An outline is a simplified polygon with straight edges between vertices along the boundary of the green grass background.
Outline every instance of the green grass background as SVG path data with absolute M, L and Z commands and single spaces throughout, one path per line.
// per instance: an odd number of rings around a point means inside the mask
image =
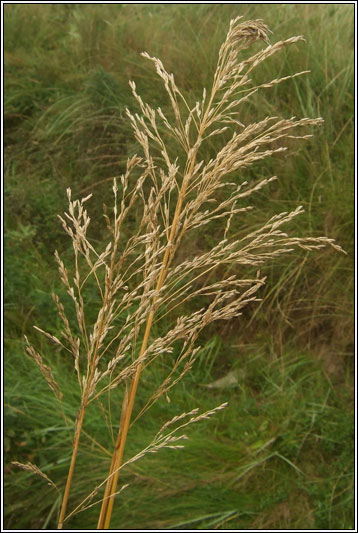
M 5 388 L 5 527 L 9 529 L 55 529 L 60 503 L 57 492 L 42 479 L 12 466 L 11 460 L 36 463 L 63 491 L 71 453 L 71 441 L 57 405 L 36 366 L 24 354 L 23 338 L 25 334 L 51 364 L 64 393 L 64 411 L 73 424 L 79 400 L 72 362 L 35 332 L 33 324 L 56 333 L 61 327 L 49 293 L 63 294 L 52 253 L 57 248 L 64 260 L 70 261 L 72 247 L 56 216 L 66 208 L 66 187 L 71 186 L 74 197 L 94 192 L 89 206 L 94 243 L 100 243 L 104 230 L 102 203 L 111 204 L 111 180 L 123 171 L 126 158 L 138 150 L 125 115 L 125 107 L 137 110 L 127 82 L 134 80 L 143 99 L 169 113 L 169 104 L 150 64 L 139 55 L 143 50 L 161 59 L 187 97 L 195 103 L 214 72 L 218 51 L 232 17 L 261 18 L 272 29 L 271 42 L 303 34 L 308 42 L 292 46 L 265 62 L 257 71 L 255 81 L 265 81 L 309 69 L 311 74 L 290 80 L 256 96 L 242 110 L 242 122 L 247 123 L 269 116 L 324 117 L 325 123 L 308 142 L 294 141 L 289 152 L 257 165 L 237 179 L 276 176 L 280 179 L 253 199 L 256 208 L 233 226 L 238 237 L 275 214 L 303 204 L 306 213 L 291 223 L 291 235 L 333 237 L 348 252 L 346 256 L 329 249 L 311 253 L 296 252 L 264 268 L 268 278 L 260 304 L 246 309 L 242 317 L 208 330 L 200 341 L 202 347 L 195 368 L 170 394 L 171 403 L 161 400 L 130 430 L 127 456 L 143 449 L 166 419 L 198 406 L 202 412 L 228 400 L 229 406 L 211 419 L 189 428 L 185 450 L 162 450 L 128 466 L 120 480 L 129 485 L 116 502 L 111 526 L 117 529 L 347 529 L 354 528 L 353 305 L 354 181 L 354 5 L 242 4 L 150 5 L 70 4 L 4 5 L 5 57 Z M 69 506 L 70 511 L 108 472 L 112 442 L 99 405 L 89 408 Z M 142 406 L 154 382 L 159 382 L 170 362 L 162 360 L 142 375 L 136 407 Z M 69 529 L 95 528 L 99 505 L 77 515 L 66 524 Z M 236 387 L 211 389 L 202 387 L 235 370 L 239 378 Z M 216 233 L 199 235 L 188 244 L 190 254 L 212 245 Z M 118 427 L 121 400 L 119 392 L 112 405 L 113 424 Z

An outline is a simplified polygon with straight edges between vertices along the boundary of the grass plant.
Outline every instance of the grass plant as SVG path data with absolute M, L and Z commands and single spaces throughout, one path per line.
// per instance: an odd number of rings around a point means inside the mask
M 56 348 L 56 359 L 39 335 L 37 350 L 28 340 L 26 349 L 43 373 L 58 402 L 58 413 L 65 421 L 54 430 L 67 435 L 64 443 L 54 445 L 64 452 L 62 466 L 23 461 L 24 476 L 31 470 L 42 484 L 55 472 L 54 496 L 44 523 L 48 525 L 59 514 L 58 527 L 80 527 L 85 514 L 91 517 L 102 501 L 98 529 L 109 528 L 114 498 L 125 488 L 130 470 L 139 481 L 143 475 L 137 466 L 153 456 L 159 472 L 161 457 L 166 457 L 164 448 L 180 448 L 187 435 L 183 431 L 187 424 L 206 419 L 226 404 L 224 385 L 201 388 L 208 393 L 216 392 L 219 407 L 213 408 L 210 399 L 200 415 L 195 409 L 195 398 L 185 386 L 186 380 L 200 388 L 221 367 L 220 352 L 210 338 L 210 331 L 235 324 L 237 317 L 245 318 L 245 308 L 253 309 L 264 289 L 266 275 L 280 271 L 270 295 L 281 292 L 284 281 L 292 287 L 278 316 L 288 323 L 296 285 L 304 272 L 310 249 L 320 250 L 329 245 L 341 250 L 332 239 L 315 235 L 292 237 L 283 232 L 284 224 L 294 227 L 303 209 L 292 201 L 289 208 L 264 220 L 261 212 L 265 191 L 275 185 L 275 178 L 264 177 L 261 162 L 270 156 L 283 157 L 285 146 L 294 147 L 293 139 L 310 137 L 311 127 L 322 123 L 321 119 L 252 118 L 251 108 L 264 108 L 261 94 L 265 88 L 276 94 L 282 82 L 293 84 L 300 96 L 302 76 L 283 73 L 270 82 L 255 74 L 277 53 L 284 54 L 300 37 L 268 44 L 268 27 L 260 20 L 245 22 L 235 17 L 222 47 L 212 83 L 205 68 L 202 76 L 209 89 L 195 93 L 185 77 L 181 86 L 156 58 L 144 53 L 165 86 L 169 106 L 157 95 L 152 108 L 139 96 L 135 83 L 130 84 L 141 114 L 126 113 L 144 155 L 137 157 L 134 144 L 126 142 L 130 154 L 121 177 L 99 179 L 106 190 L 111 179 L 114 205 L 108 208 L 110 197 L 105 191 L 104 217 L 107 235 L 95 218 L 91 223 L 84 204 L 90 200 L 91 185 L 83 181 L 76 191 L 81 200 L 73 200 L 71 189 L 67 189 L 69 208 L 60 220 L 73 245 L 74 264 L 69 266 L 70 252 L 62 240 L 56 258 L 64 289 L 57 287 L 54 301 L 59 315 L 48 331 L 36 328 Z M 292 475 L 303 474 L 298 462 L 307 441 L 325 431 L 316 427 L 317 418 L 331 408 L 329 391 L 323 404 L 312 402 L 312 425 L 290 429 L 287 397 L 292 397 L 292 409 L 296 399 L 321 373 L 301 371 L 311 365 L 301 357 L 276 359 L 267 373 L 251 374 L 248 388 L 244 388 L 243 367 L 234 369 L 239 377 L 230 383 L 243 394 L 253 424 L 242 432 L 245 422 L 241 420 L 238 433 L 248 435 L 238 443 L 233 419 L 222 444 L 212 443 L 213 456 L 208 457 L 207 471 L 214 471 L 217 458 L 229 453 L 224 440 L 243 455 L 243 463 L 229 473 L 227 466 L 211 478 L 228 492 L 270 463 L 286 466 L 288 487 Z M 99 132 L 105 144 L 92 161 L 100 161 L 99 173 L 108 164 L 106 133 L 110 132 L 114 147 L 117 138 L 127 139 L 124 112 L 119 121 L 110 105 L 113 92 L 118 94 L 119 86 L 101 68 L 91 76 L 87 96 L 81 102 L 73 97 L 48 105 L 45 113 L 34 124 L 39 137 L 53 136 L 54 146 L 62 146 L 66 139 L 90 127 Z M 262 524 L 257 508 L 242 496 L 240 506 L 228 497 L 229 507 L 202 513 L 195 517 L 177 518 L 175 527 L 224 527 L 244 522 Z M 139 420 L 164 403 L 167 418 L 160 431 L 153 424 L 141 449 L 134 444 L 144 442 Z M 267 422 L 275 417 L 253 404 L 254 390 L 263 401 L 282 411 L 281 425 L 274 428 Z M 331 525 L 334 521 L 332 509 L 346 493 L 345 477 L 338 479 L 326 508 Z M 93 472 L 91 493 L 83 476 L 87 456 L 102 453 L 99 469 Z M 82 39 L 89 39 L 87 61 L 91 63 L 101 25 L 98 21 Z M 34 239 L 36 235 L 30 224 L 13 229 L 13 242 Z M 306 256 L 293 268 L 289 259 L 282 275 L 282 259 L 295 248 L 305 249 Z M 198 499 L 209 499 L 205 474 L 198 487 Z M 81 116 L 92 105 L 104 107 L 106 114 L 93 112 L 85 122 Z M 70 462 L 63 498 L 57 496 L 58 487 L 63 487 L 64 467 Z M 314 303 L 317 311 L 329 280 L 325 279 Z M 131 524 L 124 511 L 115 514 L 116 524 Z M 308 486 L 301 482 L 302 506 L 307 505 Z M 71 459 L 64 449 L 73 428 Z M 184 489 L 191 491 L 196 482 L 182 478 Z M 186 412 L 179 416 L 173 405 L 181 404 Z M 109 433 L 111 444 L 101 441 L 104 431 Z M 144 67 L 145 78 L 136 85 L 144 86 L 149 74 Z M 125 485 L 116 489 L 119 472 Z M 73 486 L 78 475 L 79 481 L 72 501 Z M 122 460 L 125 446 L 131 459 Z M 103 473 L 111 456 L 110 473 Z M 47 223 L 48 214 L 44 211 L 42 225 Z M 136 416 L 132 419 L 133 404 L 137 406 Z M 297 421 L 305 419 L 296 409 Z M 69 352 L 72 357 L 65 363 L 64 355 Z M 26 324 L 21 331 L 30 337 Z M 307 109 L 317 117 L 317 108 Z M 299 98 L 303 111 L 306 99 Z M 260 511 L 264 512 L 265 502 L 260 502 Z M 321 389 L 331 390 L 326 381 Z M 164 517 L 160 525 L 170 526 Z M 252 44 L 255 48 L 251 56 L 248 51 Z M 15 413 L 12 399 L 8 407 Z M 298 300 L 294 305 L 305 311 Z M 122 99 L 114 105 L 120 110 Z M 199 337 L 204 347 L 196 346 Z

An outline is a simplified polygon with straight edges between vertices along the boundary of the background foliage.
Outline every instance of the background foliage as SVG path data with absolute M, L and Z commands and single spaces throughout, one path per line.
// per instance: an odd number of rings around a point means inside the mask
M 78 398 L 72 363 L 35 333 L 33 325 L 55 332 L 60 328 L 50 292 L 63 293 L 52 252 L 57 248 L 64 260 L 72 255 L 71 245 L 56 216 L 66 208 L 66 187 L 71 186 L 74 197 L 94 192 L 90 205 L 93 240 L 100 242 L 103 229 L 102 202 L 111 204 L 111 181 L 123 171 L 126 159 L 137 151 L 124 108 L 136 109 L 127 81 L 133 79 L 143 99 L 166 110 L 168 105 L 151 65 L 139 55 L 143 50 L 160 58 L 188 99 L 195 102 L 214 72 L 218 49 L 234 16 L 263 19 L 273 32 L 272 42 L 303 33 L 308 43 L 293 46 L 264 63 L 257 74 L 263 81 L 309 69 L 312 73 L 294 79 L 254 98 L 243 111 L 242 122 L 247 123 L 269 116 L 324 117 L 325 123 L 308 142 L 294 142 L 288 152 L 250 170 L 244 178 L 278 176 L 279 180 L 257 194 L 255 208 L 236 223 L 238 237 L 276 213 L 303 205 L 306 213 L 293 222 L 295 233 L 302 236 L 328 235 L 345 248 L 347 257 L 328 249 L 312 253 L 298 252 L 267 267 L 268 281 L 259 306 L 247 308 L 240 319 L 211 328 L 202 339 L 199 363 L 170 396 L 171 402 L 160 401 L 131 431 L 128 454 L 143 449 L 165 419 L 197 406 L 204 411 L 228 399 L 230 405 L 210 421 L 192 428 L 184 451 L 163 450 L 127 467 L 121 481 L 130 485 L 121 495 L 112 519 L 117 528 L 240 529 L 341 529 L 353 527 L 353 244 L 354 26 L 353 5 L 155 4 L 130 5 L 120 4 L 9 4 L 4 6 L 5 52 L 5 355 L 6 389 L 5 408 L 6 528 L 34 529 L 55 528 L 59 502 L 56 492 L 42 479 L 11 466 L 11 460 L 36 463 L 62 490 L 71 451 L 69 436 L 54 399 L 35 365 L 24 356 L 23 335 L 29 336 L 56 369 L 56 377 L 65 393 L 64 408 L 71 421 Z M 86 496 L 89 486 L 105 478 L 112 446 L 100 405 L 89 411 L 84 429 L 97 440 L 85 439 L 75 476 L 72 505 Z M 137 408 L 145 401 L 146 387 L 161 377 L 168 363 L 164 360 L 142 376 Z M 67 526 L 73 529 L 94 527 L 99 509 L 78 514 Z M 203 232 L 188 242 L 187 254 L 194 254 L 215 237 Z M 208 388 L 204 386 L 228 375 L 232 378 Z

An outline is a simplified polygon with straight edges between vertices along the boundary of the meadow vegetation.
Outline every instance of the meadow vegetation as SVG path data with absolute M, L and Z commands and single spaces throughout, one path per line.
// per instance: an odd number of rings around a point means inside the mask
M 197 334 L 199 348 L 187 374 L 169 390 L 161 386 L 175 366 L 172 383 L 181 375 L 179 335 L 167 336 L 179 314 L 169 298 L 167 308 L 152 326 L 151 337 L 173 342 L 173 351 L 162 357 L 158 345 L 148 357 L 156 360 L 141 373 L 132 419 L 145 412 L 131 427 L 125 451 L 126 461 L 146 448 L 166 421 L 197 408 L 203 414 L 228 401 L 226 408 L 185 429 L 184 449 L 159 449 L 124 467 L 117 490 L 128 485 L 115 500 L 111 526 L 123 529 L 348 529 L 354 527 L 353 343 L 354 143 L 353 5 L 159 5 L 35 5 L 4 5 L 5 55 L 5 363 L 5 526 L 10 529 L 56 529 L 71 456 L 76 417 L 92 368 L 78 365 L 58 341 L 64 320 L 50 293 L 55 293 L 65 305 L 69 324 L 75 324 L 81 314 L 70 306 L 71 297 L 62 262 L 70 266 L 75 249 L 58 217 L 78 223 L 81 204 L 74 201 L 92 194 L 85 205 L 91 217 L 90 242 L 98 252 L 97 263 L 89 264 L 85 238 L 73 239 L 99 283 L 110 287 L 106 272 L 99 269 L 117 246 L 115 229 L 111 250 L 106 248 L 111 220 L 121 212 L 121 179 L 114 187 L 113 178 L 126 174 L 128 157 L 139 168 L 144 162 L 136 159 L 146 128 L 134 114 L 151 114 L 132 93 L 128 80 L 135 81 L 134 93 L 169 117 L 176 115 L 151 62 L 141 56 L 142 51 L 159 58 L 192 108 L 203 99 L 203 87 L 211 87 L 219 50 L 232 19 L 239 15 L 245 20 L 263 19 L 272 32 L 271 43 L 303 34 L 307 42 L 297 41 L 261 63 L 252 76 L 256 86 L 303 71 L 312 71 L 260 90 L 240 105 L 239 122 L 247 126 L 272 116 L 277 124 L 294 116 L 291 126 L 304 117 L 325 119 L 318 129 L 308 122 L 302 132 L 290 131 L 289 136 L 312 134 L 311 138 L 274 140 L 271 157 L 247 162 L 246 168 L 232 166 L 229 180 L 239 186 L 244 180 L 255 185 L 276 175 L 278 179 L 259 187 L 248 201 L 255 209 L 235 213 L 244 207 L 239 196 L 226 205 L 223 187 L 215 191 L 227 214 L 201 227 L 202 218 L 184 219 L 194 230 L 177 247 L 174 265 L 167 264 L 169 278 L 179 264 L 189 276 L 188 262 L 214 248 L 222 238 L 222 220 L 232 241 L 239 243 L 250 234 L 260 235 L 262 226 L 273 217 L 302 205 L 305 211 L 283 226 L 288 235 L 305 239 L 306 248 L 267 257 L 261 265 L 252 260 L 242 275 L 242 265 L 224 261 L 204 275 L 212 295 L 202 294 L 198 284 L 190 286 L 193 298 L 184 299 L 180 312 L 190 316 L 241 279 L 248 280 L 234 313 L 229 307 L 224 320 L 209 320 L 205 312 L 206 327 L 185 340 L 189 347 Z M 117 362 L 115 353 L 97 365 L 106 394 L 87 405 L 67 512 L 79 507 L 86 496 L 107 477 L 126 392 L 111 386 L 108 370 Z M 121 227 L 121 239 L 126 243 L 142 224 L 152 251 L 138 250 L 144 271 L 158 272 L 157 257 L 167 254 L 163 242 L 173 225 L 156 234 L 155 195 L 138 176 L 138 186 L 149 207 L 144 217 L 136 203 Z M 103 486 L 83 510 L 64 523 L 64 529 L 92 529 L 98 520 L 100 504 L 87 507 L 103 497 Z M 184 130 L 165 141 L 165 160 L 185 167 L 186 144 Z M 96 282 L 84 289 L 88 325 L 98 324 L 98 287 Z M 200 150 L 200 160 L 214 158 L 232 133 L 211 136 Z M 142 297 L 132 311 L 136 327 L 151 314 Z M 335 240 L 347 253 L 343 254 L 329 246 L 309 251 L 322 235 Z M 267 46 L 262 41 L 239 53 L 246 58 Z M 36 359 L 33 345 L 40 354 L 47 381 L 26 351 Z M 14 462 L 37 465 L 42 475 L 19 468 Z M 163 287 L 142 284 L 143 294 L 148 297 Z M 125 379 L 132 378 L 143 363 L 133 362 Z M 146 411 L 147 402 L 157 390 L 163 395 Z M 128 315 L 119 316 L 116 327 L 125 329 Z M 68 279 L 86 271 L 78 262 Z M 143 346 L 143 329 L 136 331 L 136 346 Z M 160 196 L 172 207 L 169 187 Z M 203 124 L 204 118 L 193 111 L 191 121 Z M 113 210 L 113 194 L 118 195 L 118 211 Z M 81 335 L 81 319 L 73 332 Z M 50 332 L 50 339 L 32 326 Z M 197 161 L 187 167 L 191 177 Z M 117 333 L 109 330 L 109 344 Z M 176 176 L 175 164 L 166 166 Z M 288 151 L 278 151 L 282 141 Z M 62 269 L 62 284 L 56 268 Z M 227 279 L 227 288 L 217 285 Z

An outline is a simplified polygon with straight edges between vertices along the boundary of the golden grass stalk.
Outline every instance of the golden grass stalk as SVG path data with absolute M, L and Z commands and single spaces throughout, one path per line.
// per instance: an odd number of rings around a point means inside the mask
M 62 503 L 58 528 L 86 505 L 102 486 L 106 484 L 97 529 L 109 529 L 120 469 L 131 461 L 164 447 L 179 447 L 175 442 L 186 437 L 159 434 L 143 452 L 123 463 L 123 457 L 141 372 L 158 357 L 166 357 L 179 344 L 181 349 L 167 377 L 148 400 L 136 420 L 160 397 L 168 392 L 193 366 L 198 350 L 195 344 L 202 329 L 216 320 L 229 320 L 240 315 L 245 305 L 258 300 L 256 294 L 265 281 L 258 272 L 254 277 L 241 277 L 246 267 L 260 268 L 264 263 L 298 247 L 309 250 L 328 245 L 341 250 L 332 240 L 325 237 L 311 238 L 290 237 L 280 229 L 303 211 L 300 206 L 291 212 L 274 215 L 259 228 L 238 239 L 231 237 L 231 222 L 252 208 L 245 200 L 277 177 L 271 177 L 252 184 L 238 178 L 238 173 L 260 160 L 286 149 L 281 143 L 288 138 L 307 139 L 311 135 L 295 133 L 301 129 L 321 124 L 323 119 L 279 119 L 272 117 L 245 126 L 240 120 L 240 107 L 259 89 L 271 87 L 301 73 L 257 85 L 250 80 L 254 69 L 269 57 L 287 46 L 304 38 L 295 37 L 269 45 L 267 27 L 261 20 L 241 22 L 239 17 L 231 21 L 227 37 L 220 49 L 217 66 L 210 90 L 203 89 L 202 99 L 191 106 L 177 86 L 173 75 L 168 73 L 160 60 L 143 53 L 153 64 L 162 81 L 171 105 L 171 117 L 145 103 L 137 93 L 135 83 L 129 83 L 142 114 L 127 113 L 144 156 L 128 158 L 126 172 L 113 183 L 114 207 L 110 215 L 106 207 L 104 215 L 111 240 L 98 252 L 87 236 L 90 220 L 84 205 L 92 196 L 72 201 L 71 189 L 67 190 L 69 209 L 60 219 L 73 244 L 74 256 L 74 281 L 59 255 L 55 253 L 61 279 L 75 307 L 77 326 L 72 328 L 64 306 L 57 296 L 53 296 L 63 325 L 62 340 L 40 329 L 50 340 L 71 353 L 81 393 L 81 403 L 76 417 L 72 456 Z M 120 386 L 125 387 L 120 425 L 108 476 L 78 507 L 66 513 L 86 409 L 89 404 Z M 194 229 L 222 225 L 222 236 L 212 248 L 194 257 L 181 258 L 180 250 L 184 240 Z M 84 289 L 91 280 L 97 286 L 99 301 L 96 321 L 89 324 Z M 32 347 L 27 350 L 37 363 L 55 394 L 61 400 L 61 394 L 52 373 Z M 212 136 L 221 136 L 222 148 L 208 161 L 201 149 Z M 174 324 L 168 326 L 166 318 L 188 301 L 192 301 L 194 310 L 188 315 L 179 316 Z M 240 52 L 261 39 L 267 46 L 249 57 L 240 58 Z M 128 239 L 125 229 L 131 211 L 141 215 L 131 225 L 133 231 Z M 166 133 L 175 140 L 178 148 L 174 158 L 169 151 Z M 230 264 L 234 274 L 223 278 L 212 276 Z M 188 423 L 195 422 L 214 413 L 216 409 L 190 419 Z M 197 308 L 195 303 L 202 296 L 206 296 L 207 306 Z M 163 334 L 158 337 L 152 335 L 154 323 Z M 236 183 L 227 181 L 234 173 Z
M 213 163 L 195 179 L 193 175 L 197 160 L 197 155 L 205 134 L 213 122 L 234 123 L 234 108 L 240 103 L 240 99 L 230 101 L 240 88 L 248 83 L 248 72 L 267 57 L 289 43 L 296 42 L 299 37 L 267 47 L 265 51 L 242 63 L 237 61 L 237 52 L 260 38 L 268 43 L 268 29 L 260 20 L 239 24 L 237 18 L 231 22 L 230 28 L 227 38 L 220 51 L 218 65 L 208 102 L 205 102 L 205 93 L 201 103 L 191 110 L 175 83 L 174 77 L 166 72 L 161 62 L 145 53 L 143 55 L 154 62 L 157 72 L 162 79 L 171 101 L 177 125 L 173 127 L 159 109 L 158 113 L 167 127 L 175 136 L 187 154 L 187 160 L 168 241 L 169 246 L 166 250 L 158 278 L 156 293 L 160 292 L 166 280 L 173 257 L 172 249 L 176 249 L 190 218 L 185 218 L 184 202 L 189 187 L 196 190 L 197 195 L 195 212 L 201 204 L 198 197 L 201 191 L 207 201 L 214 185 L 219 185 L 218 177 L 223 172 L 227 173 L 269 154 L 256 152 L 261 143 L 267 143 L 287 135 L 286 130 L 304 123 L 318 124 L 321 120 L 281 121 L 268 128 L 269 119 L 245 129 L 241 136 L 235 133 Z M 125 397 L 122 410 L 122 417 L 97 529 L 109 529 L 118 478 L 142 366 L 141 362 L 137 367 L 129 392 Z M 140 118 L 129 115 L 132 120 L 136 137 L 143 147 L 149 164 L 148 138 L 154 139 L 162 149 L 163 158 L 169 163 L 169 158 L 162 140 L 157 129 L 155 111 L 142 101 L 135 91 L 135 84 L 131 83 L 132 90 L 139 103 L 147 124 Z M 155 311 L 149 313 L 139 359 L 146 350 Z M 237 148 L 239 142 L 250 134 L 255 134 L 256 138 L 252 145 L 247 144 L 241 150 Z M 182 100 L 189 111 L 188 117 L 184 125 L 178 103 L 178 98 Z M 196 140 L 191 143 L 190 134 L 190 121 L 195 122 Z M 236 211 L 231 198 L 228 225 Z M 271 81 L 261 87 L 270 87 L 284 79 Z M 224 132 L 224 128 L 210 132 L 207 137 Z M 183 217 L 183 229 L 178 231 L 179 219 Z M 244 75 L 244 68 L 250 65 Z M 209 216 L 213 220 L 213 210 Z M 155 296 L 153 300 L 153 308 L 156 302 Z M 204 221 L 199 219 L 199 225 Z M 261 133 L 261 139 L 257 135 Z M 208 183 L 205 188 L 206 179 Z

